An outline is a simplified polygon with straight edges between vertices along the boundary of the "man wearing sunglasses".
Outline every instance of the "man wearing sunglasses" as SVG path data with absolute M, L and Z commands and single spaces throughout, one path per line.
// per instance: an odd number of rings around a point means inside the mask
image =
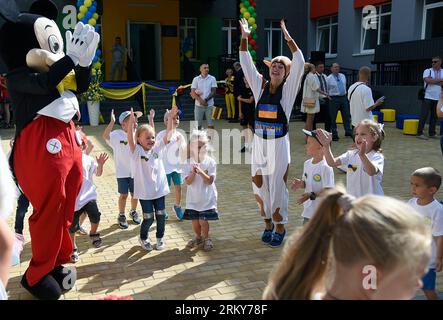
M 417 138 L 424 140 L 429 140 L 423 133 L 424 127 L 426 123 L 429 112 L 430 114 L 429 131 L 429 138 L 438 138 L 436 134 L 436 127 L 437 119 L 436 108 L 440 95 L 442 89 L 441 87 L 443 84 L 443 71 L 441 68 L 442 60 L 438 55 L 432 59 L 432 68 L 424 70 L 423 77 L 425 89 L 425 98 L 422 103 L 421 112 L 417 136 Z

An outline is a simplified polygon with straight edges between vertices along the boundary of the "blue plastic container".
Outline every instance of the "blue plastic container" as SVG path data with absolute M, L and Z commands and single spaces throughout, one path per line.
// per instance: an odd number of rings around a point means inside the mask
M 397 115 L 396 120 L 396 128 L 401 129 L 402 131 L 404 124 L 404 120 L 414 119 L 418 120 L 420 119 L 419 115 L 413 114 L 403 114 L 401 115 Z

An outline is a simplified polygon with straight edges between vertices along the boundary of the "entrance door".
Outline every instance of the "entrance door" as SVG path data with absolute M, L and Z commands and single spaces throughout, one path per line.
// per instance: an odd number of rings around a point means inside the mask
M 128 22 L 128 33 L 129 51 L 135 70 L 142 80 L 162 80 L 161 63 L 161 31 L 160 24 L 148 23 L 140 23 Z

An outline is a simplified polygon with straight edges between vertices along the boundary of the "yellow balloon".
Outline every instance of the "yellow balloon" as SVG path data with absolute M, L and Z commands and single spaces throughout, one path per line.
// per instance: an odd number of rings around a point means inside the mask
M 100 62 L 97 62 L 93 65 L 94 69 L 100 69 L 102 65 Z
M 243 13 L 243 17 L 246 19 L 249 19 L 251 17 L 249 12 L 247 11 Z
M 240 3 L 240 8 L 245 8 L 245 5 L 242 3 Z
M 92 75 L 94 75 L 95 77 L 96 73 L 96 69 L 92 69 L 91 71 Z
M 84 3 L 84 4 L 86 7 L 90 7 L 92 4 L 92 0 L 85 0 Z
M 254 17 L 250 17 L 248 20 L 248 22 L 252 25 L 256 24 L 255 23 L 255 18 Z
M 247 12 L 247 9 L 243 7 L 243 8 L 240 9 L 241 14 L 245 14 L 243 13 Z
M 89 19 L 88 24 L 92 26 L 95 26 L 96 24 L 96 20 L 94 18 L 90 18 L 92 19 Z
M 256 28 L 257 30 L 257 24 L 253 24 L 252 28 L 255 30 Z
M 77 17 L 79 20 L 83 18 L 84 17 L 84 13 L 80 13 L 82 12 L 78 13 Z
M 81 13 L 86 13 L 88 10 L 86 6 L 83 5 L 79 7 L 81 8 L 79 9 Z
M 185 55 L 187 58 L 192 58 L 193 57 L 193 53 L 192 50 L 190 50 L 186 52 Z
M 94 13 L 93 16 L 94 19 L 98 20 L 99 16 L 97 13 Z

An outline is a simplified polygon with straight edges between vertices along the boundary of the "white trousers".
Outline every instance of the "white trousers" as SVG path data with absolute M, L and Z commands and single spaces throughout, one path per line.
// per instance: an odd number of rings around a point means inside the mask
M 288 189 L 286 184 L 287 174 L 290 162 L 290 150 L 289 133 L 285 137 L 274 139 L 264 139 L 254 134 L 252 154 L 252 159 L 251 170 L 253 191 L 260 210 L 261 215 L 265 219 L 272 219 L 274 224 L 287 224 L 288 220 Z

